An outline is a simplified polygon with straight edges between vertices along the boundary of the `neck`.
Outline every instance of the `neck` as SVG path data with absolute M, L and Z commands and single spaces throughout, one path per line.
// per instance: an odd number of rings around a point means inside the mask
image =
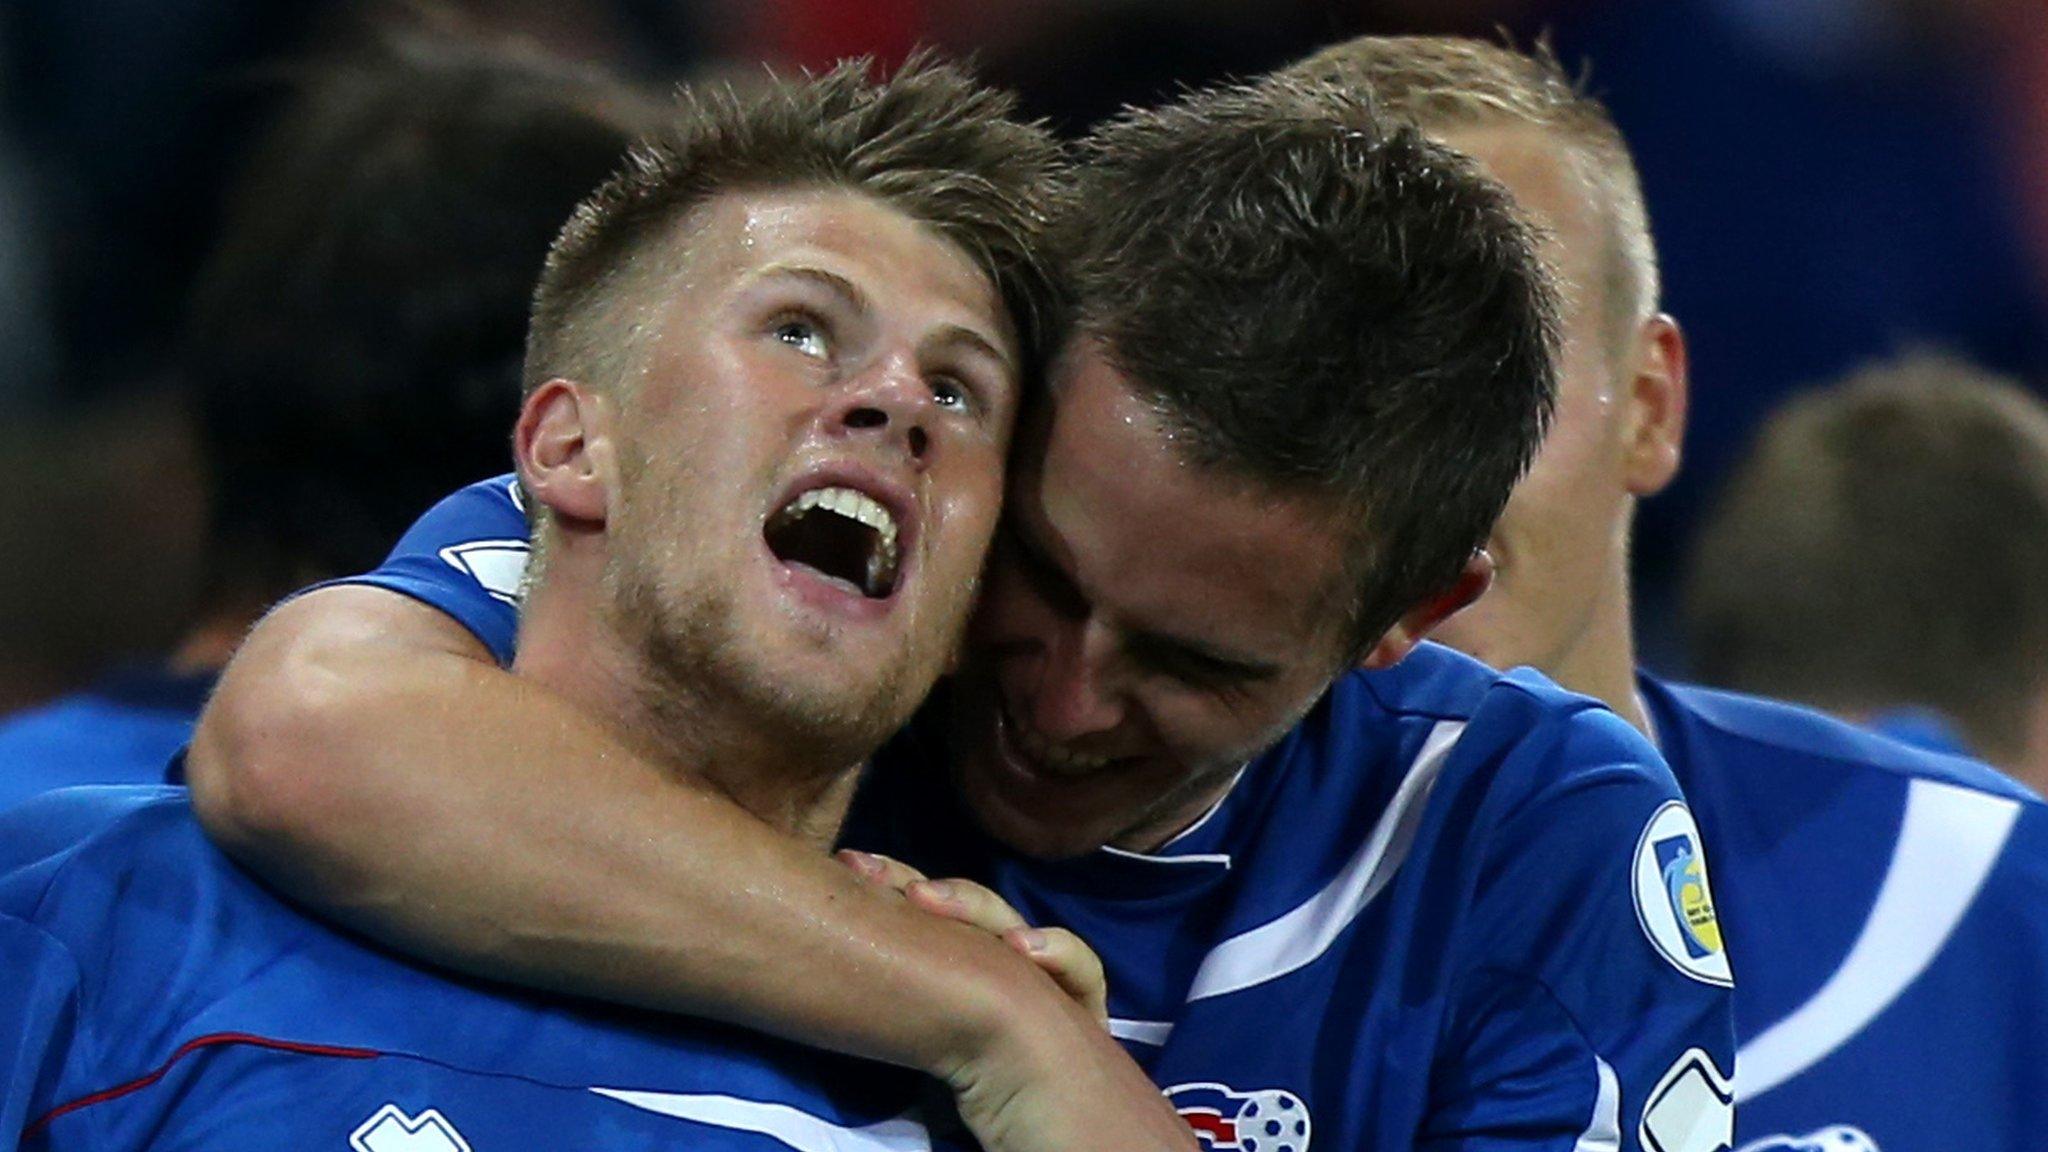
M 1636 670 L 1629 584 L 1626 567 L 1628 551 L 1624 546 L 1619 552 L 1620 562 L 1611 569 L 1598 592 L 1598 600 L 1585 628 L 1568 647 L 1541 670 L 1568 690 L 1598 699 L 1647 736 L 1651 729 L 1636 686 Z
M 805 748 L 738 711 L 707 677 L 686 682 L 653 674 L 642 655 L 607 621 L 596 594 L 600 579 L 575 579 L 562 568 L 576 566 L 579 558 L 557 555 L 549 561 L 547 576 L 530 589 L 522 610 L 515 672 L 551 690 L 612 727 L 623 743 L 676 779 L 718 791 L 777 830 L 827 849 L 833 844 L 850 802 L 860 764 L 831 749 Z

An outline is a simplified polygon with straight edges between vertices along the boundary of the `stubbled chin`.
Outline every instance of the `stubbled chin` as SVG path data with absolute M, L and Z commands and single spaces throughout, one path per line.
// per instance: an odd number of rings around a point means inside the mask
M 966 809 L 983 831 L 1011 850 L 1036 858 L 1055 859 L 1082 855 L 1096 847 L 1092 844 L 1074 842 L 1079 823 L 1063 813 L 1041 809 L 991 777 L 992 772 L 1008 772 L 1008 766 L 984 762 L 977 765 L 963 764 L 957 769 L 956 786 Z

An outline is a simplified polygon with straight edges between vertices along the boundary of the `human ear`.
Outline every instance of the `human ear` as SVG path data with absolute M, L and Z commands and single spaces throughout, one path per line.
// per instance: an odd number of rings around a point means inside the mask
M 1474 552 L 1451 585 L 1441 592 L 1410 609 L 1379 639 L 1360 661 L 1362 667 L 1372 669 L 1391 667 L 1405 657 L 1439 625 L 1480 598 L 1492 582 L 1496 566 L 1484 548 Z
M 1688 354 L 1682 331 L 1673 317 L 1660 313 L 1644 323 L 1635 343 L 1635 361 L 1628 379 L 1627 413 L 1623 444 L 1623 480 L 1629 492 L 1638 497 L 1653 495 L 1667 486 L 1675 476 L 1680 464 L 1689 397 Z
M 613 481 L 609 409 L 600 396 L 572 381 L 556 377 L 534 389 L 524 401 L 514 430 L 513 449 L 522 485 L 529 497 L 564 520 L 603 524 Z

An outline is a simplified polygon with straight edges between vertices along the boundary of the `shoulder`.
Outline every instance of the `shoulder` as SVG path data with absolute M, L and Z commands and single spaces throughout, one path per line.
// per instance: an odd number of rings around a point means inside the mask
M 1664 684 L 1645 676 L 1641 685 L 1658 727 L 1659 741 L 1687 794 L 1697 805 L 1717 862 L 1739 879 L 1746 892 L 1731 908 L 1760 937 L 1796 926 L 1812 942 L 1809 951 L 1850 946 L 1848 937 L 1867 911 L 1920 892 L 1927 900 L 1899 923 L 1917 923 L 1915 931 L 1961 914 L 1973 899 L 1999 900 L 1999 893 L 2048 885 L 2048 805 L 2022 785 L 1980 762 L 1909 745 L 1805 708 L 1736 693 Z M 2042 911 L 2026 911 L 2023 918 L 2048 924 L 2048 901 L 2036 898 Z
M 516 478 L 508 475 L 473 484 L 442 500 L 416 521 L 375 571 L 327 583 L 368 585 L 404 595 L 443 611 L 475 635 L 504 665 L 511 662 L 517 637 L 517 607 L 531 550 L 530 528 Z
M 1661 755 L 1645 736 L 1600 702 L 1565 690 L 1533 669 L 1521 668 L 1502 675 L 1472 711 L 1459 742 L 1458 758 L 1488 780 L 1490 788 L 1517 802 L 1518 808 L 1565 806 L 1581 811 L 1592 805 L 1630 814 L 1627 820 L 1681 798 L 1678 786 Z
M 1642 979 L 1655 984 L 1678 972 L 1688 1008 L 1712 1002 L 1712 990 L 1731 983 L 1713 909 L 1700 830 L 1676 778 L 1649 739 L 1599 702 L 1567 691 L 1530 669 L 1502 674 L 1482 693 L 1443 750 L 1433 818 L 1444 830 L 1442 844 L 1456 847 L 1473 879 L 1474 914 L 1486 923 L 1480 955 L 1508 970 L 1541 970 L 1545 956 L 1567 957 L 1564 937 L 1601 940 L 1610 966 L 1631 955 L 1641 960 Z M 1602 1000 L 1597 984 L 1573 992 L 1558 984 L 1552 989 L 1571 1005 Z M 1705 1001 L 1691 993 L 1707 987 Z
M 1598 701 L 1567 691 L 1530 667 L 1502 673 L 1448 648 L 1425 643 L 1401 663 L 1387 670 L 1353 673 L 1333 685 L 1329 707 L 1342 727 L 1354 731 L 1429 732 L 1437 747 L 1459 760 L 1541 759 L 1552 766 L 1576 765 L 1591 768 L 1662 763 L 1648 741 Z
M 182 786 L 85 786 L 46 793 L 0 814 L 0 912 L 32 924 L 73 953 L 96 986 L 139 988 L 171 978 L 149 960 L 217 953 L 220 948 L 287 915 L 286 908 L 216 850 L 202 830 Z
M 1355 673 L 1339 680 L 1332 693 L 1339 705 L 1371 709 L 1395 719 L 1447 722 L 1464 727 L 1459 730 L 1504 745 L 1549 742 L 1566 751 L 1597 756 L 1610 754 L 1629 759 L 1656 757 L 1643 737 L 1598 701 L 1566 690 L 1533 668 L 1521 667 L 1503 673 L 1443 646 L 1425 643 L 1397 666 L 1381 671 Z
M 177 831 L 188 824 L 196 834 L 186 789 L 168 785 L 123 786 L 111 785 L 64 789 L 42 794 L 0 815 L 0 869 L 16 868 L 35 860 L 53 857 L 82 858 L 125 851 L 128 842 L 167 836 L 175 840 Z
M 1669 684 L 1645 676 L 1641 682 L 1660 729 L 1660 741 L 1675 766 L 1683 770 L 1694 760 L 1733 761 L 1781 772 L 1788 765 L 1804 765 L 1905 784 L 1918 779 L 2015 801 L 2038 803 L 2038 798 L 2023 785 L 1979 761 L 1915 746 L 1856 726 L 1808 708 L 1747 695 L 1687 685 Z
M 1699 855 L 1697 830 L 1674 776 L 1647 738 L 1598 701 L 1571 693 L 1529 668 L 1500 673 L 1441 649 L 1417 653 L 1427 661 L 1408 678 L 1382 677 L 1359 685 L 1404 729 L 1426 719 L 1426 733 L 1408 735 L 1402 763 L 1403 779 L 1393 807 L 1408 799 L 1422 816 L 1416 845 L 1438 860 L 1438 873 L 1461 876 L 1474 894 L 1504 893 L 1500 902 L 1485 901 L 1486 915 L 1548 926 L 1587 915 L 1608 915 L 1634 932 L 1638 916 L 1627 906 L 1652 879 L 1661 884 L 1657 853 Z
M 1406 792 L 1435 795 L 1430 807 L 1448 812 L 1463 841 L 1530 820 L 1594 820 L 1565 844 L 1588 842 L 1594 825 L 1618 835 L 1626 823 L 1630 840 L 1655 810 L 1681 795 L 1663 759 L 1643 735 L 1596 700 L 1569 692 L 1530 668 L 1501 673 L 1449 649 L 1425 644 L 1401 664 L 1382 672 L 1354 673 L 1335 684 L 1328 705 L 1302 732 L 1321 758 L 1337 760 L 1353 774 L 1359 765 L 1395 764 Z
M 66 697 L 33 710 L 16 714 L 0 724 L 0 810 L 42 792 L 79 784 L 162 783 L 170 759 L 189 739 L 197 708 L 147 708 L 91 691 Z
M 111 1006 L 139 1026 L 165 1004 L 165 992 L 187 968 L 175 960 L 189 952 L 193 941 L 217 931 L 225 909 L 219 899 L 222 869 L 191 812 L 184 789 L 167 786 L 98 786 L 59 790 L 39 796 L 0 814 L 0 916 L 33 930 L 45 950 L 71 972 L 81 1015 L 94 1016 Z
M 494 598 L 509 603 L 516 599 L 530 550 L 530 532 L 523 496 L 515 476 L 504 475 L 467 486 L 435 505 L 403 536 L 386 563 L 386 569 L 411 557 L 437 562 L 472 579 Z
M 176 883 L 193 878 L 192 863 L 212 852 L 192 815 L 186 790 L 175 786 L 108 786 L 67 788 L 39 795 L 0 814 L 0 911 L 26 919 L 50 919 L 54 903 L 74 901 L 79 892 L 106 895 L 108 903 L 102 914 L 112 912 L 114 891 L 127 891 L 129 875 Z
M 305 981 L 332 957 L 356 950 L 273 895 L 214 848 L 199 824 L 183 787 L 109 787 L 66 789 L 39 797 L 0 815 L 0 914 L 28 925 L 75 970 L 78 1025 L 93 1032 L 98 1058 L 130 1072 L 159 1065 L 169 1050 L 164 1040 L 267 980 L 272 989 L 291 986 L 291 995 L 278 998 L 272 1017 L 292 1012 L 300 1023 L 338 1005 Z M 255 1027 L 260 1018 L 241 1011 L 234 1016 L 241 1030 L 284 1035 Z M 378 973 L 360 965 L 348 971 L 366 987 Z
M 1348 697 L 1389 715 L 1448 720 L 1465 720 L 1503 679 L 1503 674 L 1460 652 L 1427 641 L 1417 646 L 1406 658 L 1389 668 L 1355 672 L 1339 679 L 1333 689 L 1333 697 L 1341 701 Z
M 468 485 L 440 501 L 428 512 L 429 517 L 444 512 L 454 514 L 465 513 L 490 517 L 493 524 L 510 525 L 515 517 L 520 524 L 525 523 L 525 500 L 516 475 L 507 473 Z

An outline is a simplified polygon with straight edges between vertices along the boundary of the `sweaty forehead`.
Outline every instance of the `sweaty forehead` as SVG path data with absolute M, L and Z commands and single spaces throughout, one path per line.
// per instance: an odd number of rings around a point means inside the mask
M 727 192 L 701 205 L 682 223 L 682 252 L 689 276 L 734 277 L 777 265 L 814 267 L 863 286 L 876 281 L 890 290 L 873 289 L 877 304 L 888 305 L 908 294 L 943 302 L 944 320 L 975 328 L 1007 350 L 1014 346 L 1010 320 L 994 282 L 964 249 L 929 225 L 874 197 L 848 189 L 810 188 Z
M 1345 604 L 1330 597 L 1342 574 L 1342 541 L 1322 506 L 1188 463 L 1173 431 L 1125 387 L 1100 355 L 1072 356 L 1061 371 L 1048 418 L 1020 463 L 1016 513 L 1034 539 L 1074 580 L 1096 609 L 1125 629 L 1161 632 L 1226 646 L 1238 655 L 1290 662 L 1329 628 L 1340 628 Z

